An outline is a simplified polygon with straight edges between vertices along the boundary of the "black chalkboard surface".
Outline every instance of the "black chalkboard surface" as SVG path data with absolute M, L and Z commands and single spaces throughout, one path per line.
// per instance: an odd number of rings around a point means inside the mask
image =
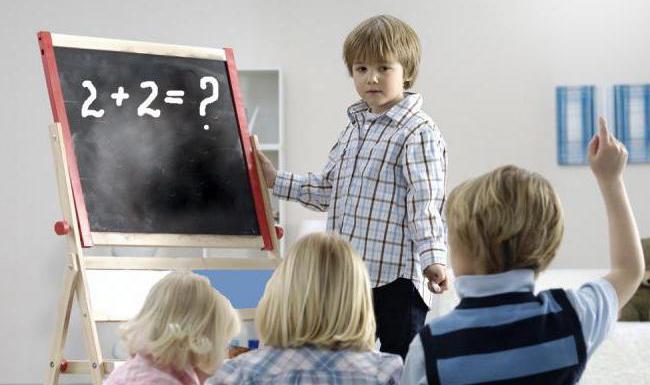
M 255 167 L 245 153 L 248 135 L 241 123 L 236 106 L 238 91 L 231 82 L 233 63 L 228 63 L 224 50 L 210 50 L 208 55 L 201 57 L 200 50 L 169 54 L 170 46 L 164 46 L 163 54 L 157 54 L 159 45 L 148 46 L 134 53 L 135 44 L 122 50 L 111 45 L 87 43 L 66 43 L 59 47 L 55 38 L 51 50 L 41 51 L 43 55 L 51 55 L 48 75 L 48 64 L 44 61 L 55 121 L 60 121 L 68 131 L 73 151 L 71 164 L 73 184 L 78 216 L 81 226 L 86 219 L 91 233 L 163 234 L 239 236 L 261 236 L 266 219 L 259 201 L 260 187 L 250 169 Z M 61 92 L 61 100 L 57 100 L 57 90 Z

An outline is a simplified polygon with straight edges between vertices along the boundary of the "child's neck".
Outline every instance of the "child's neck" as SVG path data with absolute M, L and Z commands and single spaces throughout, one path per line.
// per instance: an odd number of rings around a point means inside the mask
M 369 108 L 369 112 L 377 115 L 382 114 L 388 111 L 393 107 L 401 102 L 405 97 L 404 92 L 402 92 L 401 96 L 388 102 L 385 104 L 378 106 L 374 106 L 368 105 Z

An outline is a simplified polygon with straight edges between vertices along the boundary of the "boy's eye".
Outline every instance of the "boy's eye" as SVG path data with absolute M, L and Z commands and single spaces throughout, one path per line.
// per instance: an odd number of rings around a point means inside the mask
M 383 72 L 387 71 L 391 69 L 391 67 L 387 66 L 382 66 L 381 65 L 380 70 Z
M 366 71 L 366 67 L 364 66 L 359 66 L 354 69 L 358 72 L 364 72 Z

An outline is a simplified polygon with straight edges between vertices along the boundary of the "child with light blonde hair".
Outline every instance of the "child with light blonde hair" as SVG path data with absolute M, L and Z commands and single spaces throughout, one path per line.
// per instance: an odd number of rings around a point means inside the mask
M 124 365 L 116 368 L 105 381 L 103 385 L 196 385 L 201 384 L 206 377 L 214 373 L 225 358 L 230 339 L 239 333 L 240 323 L 238 315 L 227 298 L 214 289 L 206 278 L 190 272 L 171 272 L 155 284 L 150 291 L 138 315 L 121 327 L 120 332 L 131 357 Z
M 241 355 L 225 363 L 215 376 L 208 381 L 210 385 L 242 384 L 307 385 L 345 385 L 396 384 L 403 368 L 400 356 L 373 351 L 375 342 L 375 323 L 372 306 L 371 291 L 367 272 L 362 260 L 353 250 L 348 242 L 333 234 L 313 233 L 298 240 L 267 283 L 266 290 L 257 308 L 256 325 L 259 336 L 264 348 Z
M 462 302 L 452 312 L 427 324 L 411 343 L 402 379 L 402 384 L 575 384 L 580 379 L 588 359 L 615 323 L 619 309 L 629 300 L 641 281 L 644 269 L 640 239 L 623 180 L 623 171 L 627 158 L 627 150 L 608 131 L 605 120 L 600 118 L 599 131 L 593 138 L 588 149 L 590 165 L 604 199 L 609 223 L 610 254 L 611 266 L 610 273 L 575 290 L 553 289 L 533 294 L 536 276 L 546 268 L 554 257 L 562 239 L 564 220 L 560 202 L 550 183 L 540 175 L 512 166 L 503 167 L 462 184 L 450 193 L 447 212 L 449 224 L 450 261 L 456 277 L 456 288 Z

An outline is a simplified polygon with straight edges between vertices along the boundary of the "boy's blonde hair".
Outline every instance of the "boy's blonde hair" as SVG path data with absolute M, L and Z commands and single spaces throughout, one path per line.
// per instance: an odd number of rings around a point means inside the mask
M 214 289 L 206 278 L 190 272 L 171 272 L 155 284 L 150 291 L 138 315 L 121 327 L 120 331 L 130 354 L 141 354 L 149 357 L 158 365 L 178 370 L 183 370 L 190 366 L 209 374 L 214 372 L 224 359 L 230 339 L 239 333 L 240 323 L 238 315 L 227 298 Z
M 348 242 L 333 234 L 321 233 L 313 233 L 298 240 L 277 268 L 266 285 L 266 289 L 257 309 L 256 325 L 261 342 L 271 346 L 283 348 L 294 348 L 308 345 L 332 350 L 349 349 L 360 351 L 367 351 L 374 348 L 376 328 L 369 280 L 365 265 Z
M 453 190 L 450 195 L 447 210 L 450 242 L 460 248 L 471 258 L 475 258 L 475 266 L 480 274 L 491 274 L 524 268 L 533 269 L 536 274 L 545 269 L 554 257 L 563 235 L 564 223 L 563 214 L 560 202 L 552 186 L 546 179 L 539 175 L 514 166 L 504 166 L 479 177 L 465 182 Z
M 358 25 L 347 37 L 344 43 L 343 54 L 350 76 L 352 76 L 352 67 L 354 63 L 359 61 L 364 62 L 379 63 L 391 59 L 398 61 L 404 67 L 404 88 L 409 89 L 414 83 L 418 73 L 421 51 L 419 38 L 413 29 L 406 23 L 390 15 L 380 15 L 369 18 Z

